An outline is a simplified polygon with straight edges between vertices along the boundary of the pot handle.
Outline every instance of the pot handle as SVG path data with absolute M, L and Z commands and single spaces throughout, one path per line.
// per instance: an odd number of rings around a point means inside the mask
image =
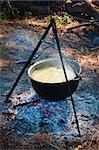
M 73 78 L 74 81 L 79 80 L 83 81 L 81 80 L 83 79 L 79 76 L 77 76 L 74 80 Z

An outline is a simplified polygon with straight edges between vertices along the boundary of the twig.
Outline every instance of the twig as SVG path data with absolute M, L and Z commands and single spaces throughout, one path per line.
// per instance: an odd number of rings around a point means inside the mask
M 99 27 L 99 22 L 87 22 L 83 23 L 79 25 L 73 27 L 67 28 L 68 32 L 70 30 L 76 29 L 74 28 L 79 28 L 79 27 L 92 25 Z
M 31 103 L 33 105 L 37 102 L 39 101 L 37 100 L 33 101 L 27 102 L 20 104 L 14 105 L 13 108 L 15 109 L 20 106 L 24 106 Z

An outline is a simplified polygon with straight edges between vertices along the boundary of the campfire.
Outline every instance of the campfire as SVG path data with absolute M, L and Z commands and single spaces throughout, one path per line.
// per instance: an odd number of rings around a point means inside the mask
M 80 135 L 80 128 L 81 130 L 84 135 L 86 131 L 85 123 L 82 121 L 83 117 L 88 118 L 84 120 L 84 121 L 87 120 L 87 125 L 91 124 L 93 123 L 89 121 L 91 117 L 89 115 L 90 110 L 91 110 L 89 105 L 87 107 L 87 101 L 82 101 L 87 98 L 89 104 L 89 101 L 91 98 L 96 104 L 96 100 L 95 100 L 93 95 L 92 94 L 90 99 L 90 92 L 85 92 L 86 96 L 81 96 L 81 88 L 79 95 L 76 95 L 76 93 L 72 93 L 76 90 L 78 84 L 78 79 L 80 71 L 80 69 L 75 70 L 75 69 L 77 65 L 79 69 L 80 68 L 78 64 L 76 62 L 71 64 L 71 66 L 75 64 L 77 64 L 71 68 L 75 67 L 74 68 L 74 71 L 77 73 L 75 78 L 72 80 L 68 81 L 66 70 L 65 68 L 67 65 L 64 68 L 64 64 L 58 39 L 57 35 L 57 31 L 55 27 L 54 20 L 52 19 L 47 29 L 41 38 L 33 52 L 26 63 L 22 70 L 11 89 L 7 96 L 6 101 L 8 101 L 8 100 L 21 77 L 31 60 L 37 51 L 42 41 L 45 37 L 51 26 L 51 24 L 53 28 L 53 32 L 55 35 L 56 41 L 61 62 L 61 63 L 66 81 L 67 85 L 63 84 L 68 87 L 67 88 L 68 93 L 66 93 L 66 97 L 62 98 L 58 97 L 58 101 L 50 101 L 51 99 L 49 94 L 48 98 L 43 96 L 45 92 L 44 91 L 43 95 L 36 90 L 33 85 L 34 90 L 39 94 L 37 95 L 33 90 L 31 93 L 31 90 L 27 92 L 17 96 L 12 97 L 10 100 L 12 104 L 12 111 L 11 109 L 12 114 L 14 114 L 13 118 L 15 119 L 11 127 L 12 128 L 19 134 L 26 136 L 32 136 L 37 133 L 45 131 L 53 133 L 56 137 L 64 137 L 73 135 L 73 137 L 78 137 L 78 133 L 79 133 L 79 137 Z M 72 81 L 73 81 L 73 83 L 77 81 L 76 88 L 73 92 L 72 88 Z M 29 77 L 31 78 L 30 72 L 28 70 Z M 32 78 L 32 84 L 34 85 L 33 80 Z M 95 116 L 97 113 L 97 109 L 96 107 L 96 111 Z M 49 64 L 52 64 L 51 60 Z M 65 98 L 69 96 L 71 97 L 69 98 Z M 57 92 L 60 93 L 60 90 Z M 77 122 L 80 120 L 80 123 Z M 73 96 L 72 98 L 72 94 L 74 94 Z M 74 101 L 75 99 L 75 103 L 74 105 Z M 76 116 L 76 112 L 77 110 L 77 114 Z M 63 101 L 60 100 L 63 99 Z M 61 83 L 56 83 L 59 84 Z M 77 76 L 77 80 L 76 79 Z M 87 113 L 87 117 L 86 116 Z
M 30 89 L 29 91 L 24 92 L 19 95 L 14 95 L 14 96 L 10 98 L 11 102 L 11 106 L 8 111 L 11 111 L 12 113 L 13 120 L 11 124 L 11 129 L 12 129 L 19 135 L 27 137 L 32 137 L 36 135 L 37 133 L 41 132 L 48 132 L 50 133 L 57 138 L 65 139 L 66 138 L 70 140 L 71 139 L 78 139 L 78 133 L 76 128 L 77 128 L 73 111 L 70 99 L 68 98 L 64 101 L 53 102 L 51 101 L 47 101 L 36 94 L 34 90 Z M 97 101 L 94 97 L 94 96 L 87 92 L 83 95 L 79 95 L 78 93 L 73 95 L 75 99 L 76 108 L 78 119 L 79 119 L 81 134 L 84 135 L 88 132 L 90 133 L 90 127 L 92 127 L 95 118 L 97 118 L 98 112 L 98 107 L 96 108 L 98 102 Z

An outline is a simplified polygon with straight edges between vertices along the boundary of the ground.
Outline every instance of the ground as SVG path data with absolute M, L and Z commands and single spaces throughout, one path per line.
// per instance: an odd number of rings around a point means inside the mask
M 0 101 L 0 112 L 1 110 L 0 119 L 0 127 L 1 133 L 0 138 L 1 146 L 1 150 L 10 149 L 44 149 L 50 149 L 54 150 L 55 149 L 64 150 L 69 148 L 77 150 L 98 150 L 99 137 L 98 130 L 99 126 L 98 109 L 98 105 L 97 101 L 99 97 L 98 92 L 98 82 L 99 68 L 98 64 L 99 60 L 98 49 L 99 49 L 98 44 L 94 42 L 96 37 L 99 38 L 97 33 L 94 27 L 90 27 L 88 34 L 88 36 L 85 35 L 85 31 L 81 28 L 77 28 L 75 31 L 80 33 L 80 38 L 82 35 L 83 39 L 79 38 L 76 34 L 70 32 L 66 33 L 68 28 L 80 24 L 76 21 L 65 25 L 58 25 L 58 32 L 60 40 L 62 51 L 64 55 L 72 58 L 79 62 L 82 68 L 82 75 L 81 73 L 82 82 L 79 86 L 78 91 L 74 95 L 75 99 L 78 95 L 78 97 L 86 98 L 88 91 L 90 94 L 89 96 L 91 100 L 94 99 L 95 103 L 95 108 L 91 109 L 96 111 L 91 113 L 97 113 L 90 118 L 95 117 L 91 126 L 88 133 L 84 134 L 80 140 L 74 140 L 74 138 L 69 140 L 64 139 L 56 139 L 51 133 L 47 131 L 42 133 L 38 132 L 36 135 L 31 138 L 19 135 L 14 132 L 10 127 L 10 122 L 13 122 L 13 119 L 15 119 L 16 112 L 13 112 L 10 105 L 13 105 L 13 102 L 8 104 L 4 102 L 5 98 L 11 87 L 16 78 L 21 70 L 25 62 L 31 53 L 45 29 L 48 23 L 46 18 L 42 20 L 34 19 L 29 19 L 18 21 L 20 20 L 10 21 L 4 21 L 0 22 L 0 71 L 1 69 L 0 76 L 1 81 L 0 90 L 1 94 Z M 50 31 L 44 45 L 43 44 L 40 50 L 36 57 L 47 47 L 47 51 L 41 55 L 39 59 L 50 57 L 57 56 L 56 48 L 55 44 L 53 44 L 53 40 L 52 32 Z M 27 75 L 27 73 L 25 73 L 22 78 L 21 82 L 18 85 L 13 94 L 12 98 L 13 100 L 14 95 L 19 95 L 28 91 L 31 87 L 31 85 Z M 96 35 L 90 38 L 89 32 Z M 11 109 L 9 113 L 8 107 Z M 49 44 L 49 47 L 46 46 Z M 84 120 L 87 117 L 85 116 Z

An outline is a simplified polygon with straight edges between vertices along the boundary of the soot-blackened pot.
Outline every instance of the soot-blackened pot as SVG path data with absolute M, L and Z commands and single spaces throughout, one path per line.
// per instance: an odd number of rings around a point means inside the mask
M 76 75 L 77 76 L 73 79 L 67 82 L 57 83 L 45 83 L 37 81 L 32 78 L 32 74 L 35 70 L 42 69 L 50 67 L 54 67 L 59 66 L 61 62 L 60 63 L 58 58 L 47 58 L 49 59 L 44 59 L 35 63 L 28 68 L 28 74 L 31 80 L 32 84 L 33 87 L 37 94 L 42 97 L 46 99 L 46 100 L 50 100 L 55 101 L 64 100 L 64 99 L 74 93 L 77 88 L 80 78 L 79 76 L 81 72 L 81 68 L 79 64 L 75 61 L 69 58 L 65 58 L 64 61 L 64 66 L 70 65 L 74 71 Z M 68 85 L 70 88 L 70 90 L 68 90 Z

